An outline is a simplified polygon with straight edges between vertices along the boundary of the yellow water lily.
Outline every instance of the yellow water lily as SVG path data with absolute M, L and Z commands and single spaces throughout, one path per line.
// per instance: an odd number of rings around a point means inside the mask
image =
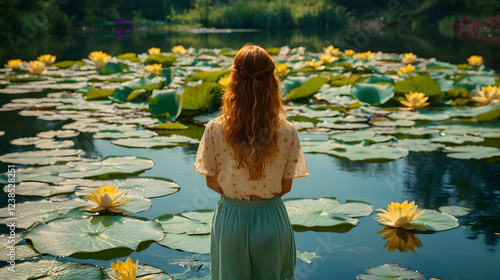
M 222 77 L 224 78 L 220 78 L 218 82 L 220 84 L 225 87 L 227 87 L 229 83 L 229 77 Z
M 131 201 L 128 199 L 118 202 L 126 193 L 126 191 L 122 191 L 118 192 L 119 187 L 108 186 L 104 187 L 100 186 L 96 191 L 91 191 L 92 194 L 84 195 L 99 206 L 86 206 L 81 209 L 89 212 L 98 212 L 106 210 L 115 213 L 130 214 L 130 213 L 121 209 L 117 208 Z
M 7 64 L 5 64 L 3 65 L 7 68 L 14 69 L 18 69 L 20 68 L 22 64 L 22 60 L 20 59 L 16 59 L 12 60 L 8 60 Z
M 320 59 L 322 63 L 327 64 L 332 63 L 340 59 L 338 57 L 327 54 L 325 54 L 321 56 Z
M 344 55 L 349 56 L 347 57 L 352 57 L 355 53 L 355 51 L 351 49 L 347 49 L 345 50 L 344 51 Z
M 161 49 L 159 48 L 153 47 L 149 49 L 148 50 L 148 54 L 151 55 L 156 55 L 161 53 Z
M 472 66 L 479 66 L 483 64 L 483 57 L 481 56 L 475 55 L 471 55 L 467 60 L 469 65 Z
M 430 98 L 424 95 L 424 93 L 416 92 L 410 92 L 409 94 L 405 94 L 405 96 L 407 100 L 405 102 L 404 100 L 400 101 L 402 105 L 415 109 L 418 108 L 422 108 L 427 106 L 431 104 L 427 102 L 426 101 Z
M 111 56 L 104 52 L 100 51 L 93 51 L 95 52 L 91 52 L 88 57 L 89 57 L 90 60 L 93 61 L 96 69 L 99 70 L 104 67 L 111 58 Z
M 286 63 L 279 64 L 278 62 L 275 67 L 276 70 L 275 71 L 276 77 L 277 75 L 279 79 L 282 80 L 290 73 L 290 70 L 288 68 L 288 64 Z
M 163 64 L 152 64 L 150 65 L 145 65 L 145 70 L 152 75 L 161 76 L 162 74 L 161 70 L 162 71 L 163 70 L 162 65 Z
M 175 54 L 178 54 L 183 55 L 187 53 L 187 50 L 181 45 L 177 45 L 179 46 L 176 46 L 172 48 L 172 52 Z
M 388 210 L 382 209 L 376 209 L 382 212 L 377 215 L 383 219 L 379 220 L 380 224 L 390 227 L 398 228 L 400 227 L 405 229 L 410 230 L 414 229 L 414 225 L 411 224 L 411 222 L 417 219 L 423 214 L 425 210 L 417 212 L 418 205 L 414 205 L 414 200 L 409 204 L 407 200 L 402 203 L 398 203 L 392 202 L 388 206 Z
M 339 48 L 336 48 L 332 45 L 329 46 L 325 48 L 323 48 L 325 54 L 328 55 L 333 56 L 337 56 L 340 52 Z
M 376 54 L 369 51 L 366 52 L 358 53 L 354 54 L 354 57 L 365 61 L 372 60 Z
M 123 262 L 119 260 L 115 263 L 111 262 L 111 266 L 116 277 L 109 275 L 112 279 L 117 280 L 136 280 L 137 273 L 138 267 L 138 260 L 134 263 L 131 259 L 129 256 L 125 262 Z M 149 277 L 148 278 L 144 278 L 141 280 L 146 280 L 151 278 Z
M 321 60 L 317 61 L 315 60 L 317 59 L 313 59 L 310 61 L 306 61 L 305 63 L 306 67 L 311 67 L 315 69 L 316 70 L 321 70 L 325 69 L 325 66 L 321 65 L 324 63 Z
M 422 244 L 418 237 L 412 232 L 406 230 L 402 228 L 385 228 L 377 233 L 381 235 L 384 235 L 383 239 L 387 241 L 386 242 L 384 248 L 388 247 L 388 252 L 394 252 L 397 248 L 401 252 L 406 254 L 409 251 L 415 253 L 414 247 L 419 248 L 423 245 Z
M 38 57 L 37 59 L 42 62 L 45 63 L 46 66 L 50 66 L 53 65 L 57 57 L 50 54 L 46 54 Z
M 46 70 L 45 67 L 45 63 L 42 62 L 37 60 L 38 61 L 29 61 L 28 67 L 28 71 L 33 75 L 41 75 L 45 74 Z
M 415 67 L 411 65 L 413 64 L 409 64 L 406 66 L 404 66 L 400 68 L 397 72 L 397 74 L 401 76 L 405 74 L 413 72 L 415 69 Z
M 496 86 L 492 86 L 490 85 L 488 86 L 483 86 L 482 89 L 477 91 L 477 92 L 479 96 L 475 96 L 471 97 L 472 100 L 482 104 L 486 105 L 492 102 L 492 101 L 500 99 L 500 88 Z
M 404 54 L 402 59 L 402 63 L 409 64 L 411 64 L 415 62 L 417 57 L 417 55 L 410 52 L 411 53 L 406 53 Z

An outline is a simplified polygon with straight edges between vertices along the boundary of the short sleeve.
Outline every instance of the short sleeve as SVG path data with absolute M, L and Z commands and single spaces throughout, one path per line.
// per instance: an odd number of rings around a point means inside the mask
M 304 177 L 308 176 L 309 174 L 304 154 L 301 148 L 300 143 L 296 129 L 292 125 L 291 132 L 291 140 L 289 152 L 286 163 L 283 175 L 283 178 L 292 179 Z
M 214 176 L 218 174 L 217 169 L 217 162 L 215 154 L 215 148 L 213 135 L 214 133 L 213 123 L 211 120 L 207 125 L 199 145 L 196 157 L 196 161 L 194 165 L 194 170 L 200 174 L 210 176 Z

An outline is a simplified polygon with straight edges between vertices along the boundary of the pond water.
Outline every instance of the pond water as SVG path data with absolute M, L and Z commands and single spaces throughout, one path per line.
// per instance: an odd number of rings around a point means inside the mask
M 310 173 L 309 177 L 295 180 L 287 198 L 307 198 L 336 197 L 342 204 L 347 200 L 364 201 L 372 205 L 373 209 L 384 208 L 391 202 L 415 201 L 419 208 L 436 209 L 442 206 L 464 206 L 472 209 L 470 214 L 458 217 L 460 228 L 429 234 L 416 234 L 422 245 L 413 252 L 388 251 L 382 235 L 376 233 L 384 228 L 370 216 L 360 218 L 358 225 L 343 233 L 333 232 L 295 231 L 297 250 L 315 253 L 322 257 L 309 264 L 297 260 L 296 279 L 354 279 L 369 268 L 385 264 L 397 264 L 422 273 L 429 279 L 433 277 L 445 279 L 499 279 L 500 236 L 494 234 L 500 232 L 500 163 L 483 160 L 466 160 L 449 158 L 443 152 L 433 153 L 412 153 L 404 158 L 384 163 L 369 163 L 346 160 L 323 154 L 305 154 Z M 187 47 L 202 48 L 239 47 L 249 41 L 266 47 L 303 46 L 312 51 L 321 51 L 322 47 L 332 44 L 336 46 L 359 44 L 357 49 L 388 52 L 413 52 L 422 57 L 432 57 L 453 63 L 466 63 L 466 58 L 474 54 L 485 56 L 486 65 L 494 69 L 500 69 L 500 56 L 497 45 L 488 42 L 465 39 L 444 37 L 431 31 L 420 34 L 394 30 L 388 30 L 369 38 L 368 42 L 361 44 L 354 35 L 335 33 L 282 30 L 226 34 L 154 33 L 135 33 L 121 37 L 114 34 L 79 34 L 65 37 L 49 38 L 30 42 L 16 55 L 10 48 L 3 48 L 0 56 L 4 61 L 11 58 L 33 59 L 43 53 L 56 54 L 59 60 L 85 58 L 90 51 L 101 50 L 115 55 L 127 52 L 143 52 L 152 46 L 166 49 L 181 44 Z M 214 209 L 219 196 L 205 187 L 205 178 L 192 170 L 198 145 L 190 144 L 181 147 L 157 149 L 125 148 L 114 145 L 108 140 L 95 139 L 88 132 L 76 137 L 74 148 L 84 149 L 86 157 L 100 157 L 132 155 L 152 159 L 156 165 L 139 176 L 170 178 L 180 185 L 180 191 L 172 195 L 153 199 L 152 208 L 135 216 L 153 219 L 163 214 L 200 209 Z M 22 117 L 15 112 L 0 112 L 1 128 L 6 134 L 0 138 L 0 155 L 27 149 L 8 143 L 14 139 L 33 136 L 42 131 L 60 129 L 65 121 L 43 121 L 33 117 Z M 201 278 L 209 273 L 207 266 L 190 268 L 178 265 L 172 260 L 196 258 L 208 263 L 208 256 L 177 251 L 153 243 L 147 249 L 130 254 L 131 259 L 164 269 L 168 273 L 179 273 L 192 268 L 191 276 Z M 111 260 L 59 258 L 105 266 L 118 259 L 124 260 L 127 256 L 117 256 Z M 0 95 L 0 104 L 8 103 L 12 98 L 44 96 L 44 92 L 18 95 Z M 326 136 L 300 134 L 300 138 L 326 139 Z M 1 192 L 0 208 L 6 206 L 7 196 Z M 7 164 L 0 163 L 0 173 L 7 171 Z M 500 121 L 490 124 L 500 129 Z M 17 197 L 17 202 L 33 199 Z M 2 224 L 1 233 L 9 232 Z

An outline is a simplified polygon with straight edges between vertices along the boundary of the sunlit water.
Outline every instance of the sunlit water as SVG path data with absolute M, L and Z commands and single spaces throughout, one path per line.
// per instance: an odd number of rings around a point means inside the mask
M 335 197 L 342 203 L 348 200 L 364 201 L 372 205 L 374 209 L 383 208 L 392 201 L 415 200 L 420 208 L 434 209 L 447 205 L 460 205 L 473 209 L 470 215 L 459 217 L 460 227 L 452 230 L 430 234 L 416 234 L 423 246 L 405 254 L 397 251 L 391 253 L 384 247 L 385 241 L 378 233 L 382 228 L 371 216 L 360 218 L 358 225 L 345 233 L 323 232 L 295 232 L 297 250 L 317 253 L 321 257 L 308 264 L 297 261 L 296 275 L 298 279 L 353 279 L 368 268 L 388 263 L 395 263 L 425 274 L 427 278 L 435 277 L 445 279 L 500 279 L 499 256 L 499 236 L 494 234 L 500 232 L 500 163 L 452 159 L 441 153 L 411 153 L 407 158 L 384 163 L 371 163 L 353 162 L 319 154 L 305 154 L 311 176 L 294 181 L 292 190 L 286 197 L 316 198 L 323 197 Z M 37 55 L 48 52 L 58 55 L 61 59 L 79 59 L 94 50 L 103 50 L 115 55 L 126 52 L 142 52 L 154 46 L 166 49 L 178 44 L 198 48 L 227 47 L 238 48 L 247 40 L 267 47 L 287 45 L 294 46 L 303 45 L 316 51 L 329 44 L 341 45 L 336 38 L 329 38 L 327 34 L 312 34 L 309 41 L 305 33 L 289 31 L 283 31 L 275 36 L 268 33 L 209 34 L 189 35 L 135 34 L 131 37 L 120 38 L 98 35 L 77 35 L 69 41 L 60 42 L 64 47 L 50 49 L 58 43 L 41 44 L 35 48 Z M 156 165 L 139 176 L 171 178 L 181 186 L 180 191 L 172 195 L 153 199 L 153 208 L 136 215 L 153 219 L 163 214 L 199 209 L 213 209 L 219 197 L 205 186 L 205 178 L 192 170 L 197 146 L 192 144 L 181 147 L 160 149 L 133 149 L 116 146 L 105 140 L 93 140 L 90 133 L 78 136 L 75 147 L 84 149 L 89 157 L 101 157 L 131 155 L 150 158 Z M 372 37 L 370 44 L 362 49 L 400 52 L 413 51 L 424 57 L 436 57 L 441 60 L 462 64 L 469 55 L 480 54 L 498 61 L 498 53 L 492 52 L 497 46 L 484 42 L 438 37 L 433 41 L 428 37 L 420 39 L 415 35 L 393 33 L 385 39 L 382 35 Z M 7 133 L 0 138 L 0 154 L 27 149 L 9 144 L 11 139 L 34 136 L 40 131 L 59 129 L 65 122 L 50 122 L 38 120 L 33 117 L 21 117 L 15 112 L 0 112 L 1 129 Z M 170 264 L 172 260 L 193 256 L 191 253 L 179 252 L 153 243 L 144 251 L 131 253 L 130 258 L 164 269 L 167 273 L 182 272 L 188 268 Z M 105 266 L 115 259 L 109 261 L 86 259 L 62 258 Z M 41 96 L 41 94 L 26 94 L 14 96 L 0 96 L 0 104 L 6 103 L 12 98 Z M 34 59 L 35 53 L 19 53 L 23 59 Z M 209 272 L 207 267 L 192 275 L 204 276 Z M 0 207 L 6 205 L 6 193 L 1 193 Z M 301 135 L 301 137 L 321 138 L 326 136 Z M 203 261 L 209 261 L 208 256 L 197 256 Z M 5 172 L 7 168 L 2 162 L 0 172 Z M 17 57 L 10 51 L 4 51 L 12 58 Z M 462 42 L 462 46 L 452 46 L 454 42 Z M 25 199 L 18 197 L 17 203 Z M 2 232 L 6 232 L 6 227 L 2 226 Z M 400 45 L 396 39 L 403 40 Z M 426 48 L 426 42 L 432 46 Z M 125 256 L 116 256 L 123 260 Z

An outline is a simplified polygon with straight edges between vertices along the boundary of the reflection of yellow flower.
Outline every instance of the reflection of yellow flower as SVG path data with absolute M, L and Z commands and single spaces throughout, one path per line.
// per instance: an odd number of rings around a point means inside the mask
M 475 55 L 471 55 L 467 60 L 469 65 L 472 66 L 479 66 L 483 64 L 483 57 L 481 56 Z
M 158 76 L 162 75 L 162 64 L 152 64 L 150 65 L 146 65 L 144 69 L 152 75 L 154 75 Z
M 409 223 L 419 218 L 423 214 L 425 210 L 417 212 L 418 205 L 414 205 L 414 200 L 410 204 L 406 199 L 402 204 L 393 202 L 388 206 L 388 210 L 382 209 L 376 209 L 383 212 L 377 215 L 382 219 L 378 221 L 383 225 L 391 227 L 399 228 L 400 227 L 409 230 L 414 229 L 414 225 Z
M 38 57 L 37 59 L 42 62 L 45 63 L 46 66 L 50 66 L 53 65 L 57 57 L 50 54 L 46 54 Z
M 323 48 L 324 52 L 326 55 L 335 56 L 339 54 L 340 52 L 339 48 L 336 48 L 332 45 L 329 46 L 325 48 Z
M 365 61 L 372 60 L 376 54 L 369 51 L 366 52 L 358 53 L 354 54 L 354 57 Z
M 89 59 L 94 62 L 95 67 L 98 71 L 99 70 L 104 67 L 111 58 L 111 56 L 104 52 L 100 51 L 94 51 L 89 54 Z
M 16 59 L 12 60 L 8 60 L 7 64 L 4 65 L 5 67 L 13 69 L 19 69 L 22 64 L 22 63 L 21 59 Z
M 280 80 L 283 80 L 290 72 L 289 68 L 288 70 L 288 65 L 287 63 L 283 63 L 281 64 L 276 64 L 275 68 L 276 68 L 275 74 L 277 75 Z
M 148 54 L 151 55 L 155 55 L 160 54 L 161 50 L 160 48 L 153 47 L 149 49 L 148 50 Z
M 229 77 L 222 77 L 224 78 L 220 78 L 218 82 L 220 84 L 225 87 L 227 87 L 227 86 L 229 83 Z
M 355 51 L 351 49 L 347 49 L 345 50 L 344 51 L 344 55 L 351 57 L 355 54 Z
M 388 252 L 394 252 L 397 248 L 401 252 L 406 254 L 409 250 L 415 253 L 414 247 L 421 248 L 422 244 L 417 236 L 413 232 L 400 228 L 385 228 L 377 233 L 381 235 L 384 235 L 383 239 L 387 241 L 384 248 L 388 247 Z
M 325 54 L 321 56 L 320 59 L 322 63 L 327 64 L 332 63 L 340 59 L 338 57 L 327 54 Z
M 37 60 L 38 61 L 30 61 L 28 67 L 28 71 L 33 75 L 41 75 L 45 74 L 46 70 L 45 67 L 45 63 L 42 62 Z
M 493 86 L 489 85 L 490 86 L 483 86 L 482 89 L 476 92 L 480 95 L 471 97 L 472 100 L 483 104 L 484 105 L 486 105 L 490 103 L 496 99 L 499 99 L 500 95 L 500 90 L 497 86 Z
M 116 278 L 110 275 L 111 278 L 115 280 L 136 280 L 136 278 L 138 267 L 138 259 L 134 264 L 132 261 L 130 257 L 128 257 L 125 263 L 120 260 L 117 261 L 115 265 L 112 261 L 111 266 L 116 276 Z
M 322 66 L 323 62 L 321 60 L 317 61 L 315 60 L 317 59 L 313 59 L 310 61 L 306 61 L 305 64 L 307 67 L 311 67 L 315 69 L 316 70 L 321 70 L 325 69 L 325 66 Z
M 403 105 L 414 109 L 418 108 L 422 108 L 427 106 L 431 104 L 427 102 L 426 102 L 429 98 L 430 97 L 426 97 L 424 93 L 416 92 L 410 92 L 409 94 L 405 94 L 407 101 L 401 100 L 403 101 L 400 101 Z
M 404 66 L 400 68 L 397 72 L 397 74 L 401 76 L 402 75 L 412 72 L 415 70 L 415 67 L 411 65 L 413 64 L 408 64 L 405 68 Z
M 97 212 L 105 210 L 108 210 L 114 213 L 119 213 L 127 214 L 129 213 L 116 207 L 121 206 L 131 201 L 127 199 L 120 202 L 119 201 L 126 193 L 126 191 L 122 191 L 118 192 L 118 187 L 108 186 L 104 187 L 100 186 L 95 192 L 91 190 L 91 194 L 85 196 L 95 203 L 100 206 L 86 206 L 81 209 L 89 212 Z
M 415 62 L 417 57 L 417 55 L 412 53 L 405 53 L 402 59 L 402 63 L 409 64 L 411 64 Z
M 181 45 L 177 45 L 179 46 L 176 46 L 172 48 L 172 52 L 175 54 L 178 54 L 183 55 L 187 53 L 187 50 Z

